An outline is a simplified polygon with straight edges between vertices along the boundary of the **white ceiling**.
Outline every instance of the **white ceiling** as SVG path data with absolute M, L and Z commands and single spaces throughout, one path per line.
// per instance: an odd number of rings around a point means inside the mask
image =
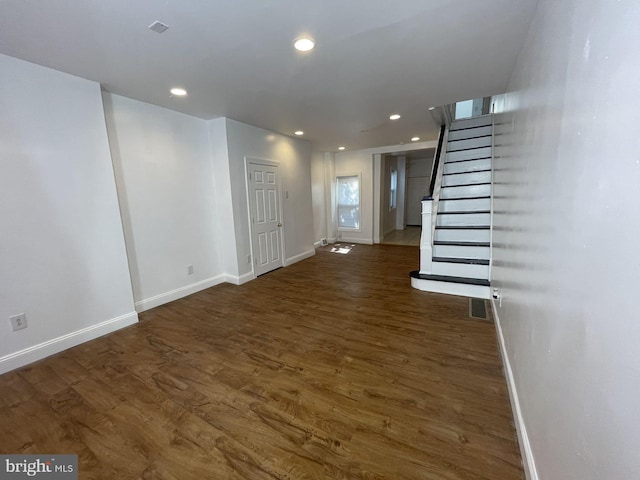
M 339 144 L 351 149 L 402 143 L 416 135 L 429 141 L 438 135 L 426 107 L 504 92 L 538 0 L 1 0 L 0 5 L 0 52 L 99 82 L 108 91 L 207 119 L 223 116 L 289 135 L 301 128 L 317 150 L 335 150 Z M 292 48 L 293 39 L 306 32 L 318 43 L 313 51 L 303 55 Z M 187 98 L 171 98 L 168 89 L 173 86 L 182 86 L 190 92 Z M 171 27 L 160 35 L 146 28 L 157 19 Z M 393 111 L 403 114 L 395 123 L 387 118 Z

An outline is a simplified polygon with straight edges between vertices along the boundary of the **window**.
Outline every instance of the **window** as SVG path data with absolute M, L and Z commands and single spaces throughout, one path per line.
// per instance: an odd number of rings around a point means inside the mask
M 338 229 L 350 229 L 359 230 L 360 226 L 359 210 L 360 208 L 360 197 L 359 186 L 360 180 L 359 175 L 352 175 L 348 176 L 341 176 L 337 177 L 337 203 Z
M 397 202 L 397 171 L 392 168 L 390 178 L 390 194 L 389 209 L 391 210 L 396 208 Z

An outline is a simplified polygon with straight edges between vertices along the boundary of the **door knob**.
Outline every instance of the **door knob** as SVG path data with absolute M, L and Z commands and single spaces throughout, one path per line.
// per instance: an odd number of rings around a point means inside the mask
M 281 227 L 282 225 L 282 223 L 278 223 L 277 226 L 277 227 Z

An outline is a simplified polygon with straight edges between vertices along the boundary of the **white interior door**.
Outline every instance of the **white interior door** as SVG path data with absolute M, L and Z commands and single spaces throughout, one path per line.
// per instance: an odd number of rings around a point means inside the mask
M 251 227 L 254 273 L 260 275 L 283 266 L 281 238 L 281 232 L 282 226 L 280 208 L 280 195 L 278 167 L 273 165 L 267 165 L 249 162 L 248 166 L 249 174 L 249 200 L 251 212 Z

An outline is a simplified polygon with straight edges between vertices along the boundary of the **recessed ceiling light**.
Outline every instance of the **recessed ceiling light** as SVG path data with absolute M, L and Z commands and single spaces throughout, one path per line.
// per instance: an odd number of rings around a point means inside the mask
M 314 48 L 315 44 L 313 40 L 307 37 L 300 37 L 294 41 L 294 45 L 295 49 L 299 51 L 306 52 L 311 50 Z
M 389 119 L 392 120 L 397 120 L 401 118 L 401 115 L 396 113 L 397 114 L 394 114 L 390 115 Z
M 345 150 L 346 147 L 342 146 L 340 146 L 339 145 L 338 150 Z
M 436 107 L 432 106 L 427 109 L 430 111 L 432 111 L 436 109 L 434 108 Z
M 420 140 L 420 137 L 414 136 L 416 137 L 412 137 L 411 140 L 411 141 L 415 142 Z
M 178 96 L 183 96 L 187 95 L 187 91 L 184 89 L 179 87 L 175 87 L 170 89 L 170 93 L 173 95 Z
M 293 133 L 298 136 L 300 136 L 304 134 L 304 132 L 300 130 L 296 131 Z

